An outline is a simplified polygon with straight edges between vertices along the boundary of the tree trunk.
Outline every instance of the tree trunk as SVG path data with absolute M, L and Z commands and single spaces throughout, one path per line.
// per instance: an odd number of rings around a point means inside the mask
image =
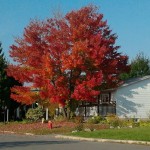
M 70 112 L 71 114 L 70 108 L 66 107 L 68 108 L 63 107 L 62 110 L 64 118 L 68 120 L 70 119 Z
M 70 119 L 70 115 L 71 113 L 70 108 L 67 108 L 67 119 L 69 120 Z
M 67 117 L 66 111 L 64 106 L 62 109 L 62 111 L 64 118 L 68 118 Z

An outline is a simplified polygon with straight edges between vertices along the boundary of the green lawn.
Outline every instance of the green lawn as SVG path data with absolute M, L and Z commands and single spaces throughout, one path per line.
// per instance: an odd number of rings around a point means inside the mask
M 147 141 L 150 141 L 150 127 L 137 127 L 139 128 L 134 128 L 118 129 L 111 129 L 99 130 L 91 132 L 85 132 L 85 131 L 73 133 L 70 135 L 83 137 L 90 138 L 95 138 L 112 139 L 129 140 Z
M 128 140 L 148 141 L 150 141 L 150 127 L 140 127 L 130 128 L 112 129 L 103 128 L 108 126 L 104 126 L 94 125 L 94 126 L 97 130 L 92 132 L 88 132 L 82 131 L 74 133 L 70 133 L 75 129 L 76 124 L 71 122 L 53 122 L 53 129 L 49 129 L 48 126 L 48 124 L 43 124 L 39 122 L 37 123 L 24 123 L 26 124 L 15 122 L 10 123 L 12 122 L 6 124 L 0 123 L 0 132 L 7 131 L 9 131 L 17 133 L 27 133 L 25 132 L 36 134 L 62 134 L 76 136 L 90 138 L 96 138 L 109 139 Z M 86 128 L 88 128 L 88 126 L 83 127 Z

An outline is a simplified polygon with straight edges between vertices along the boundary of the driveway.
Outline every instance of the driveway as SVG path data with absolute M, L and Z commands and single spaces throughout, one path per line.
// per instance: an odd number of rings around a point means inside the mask
M 23 135 L 5 134 L 0 134 L 0 150 L 110 150 L 149 150 L 150 148 L 150 146 L 143 145 L 139 145 L 114 143 L 110 143 L 104 142 L 106 143 L 96 142 L 81 141 L 77 141 L 62 139 L 57 139 L 52 136 L 47 135 L 39 136 L 31 136 Z

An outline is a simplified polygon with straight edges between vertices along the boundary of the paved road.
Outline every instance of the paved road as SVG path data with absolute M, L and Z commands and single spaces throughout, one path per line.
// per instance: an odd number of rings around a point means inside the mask
M 63 139 L 56 139 L 51 136 L 32 136 L 20 135 L 16 135 L 10 134 L 12 135 L 6 134 L 0 134 L 0 150 L 110 150 L 150 150 L 150 146 L 138 145 L 123 144 L 115 143 L 105 143 L 97 142 L 79 141 L 74 141 Z

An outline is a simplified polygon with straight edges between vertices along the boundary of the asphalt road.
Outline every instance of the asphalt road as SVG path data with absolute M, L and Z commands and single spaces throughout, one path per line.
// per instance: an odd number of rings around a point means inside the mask
M 110 150 L 150 150 L 150 146 L 142 145 L 125 144 L 113 143 L 105 143 L 97 142 L 79 141 L 75 141 L 63 139 L 57 139 L 51 136 L 28 136 L 24 135 L 4 134 L 0 134 L 0 150 Z

